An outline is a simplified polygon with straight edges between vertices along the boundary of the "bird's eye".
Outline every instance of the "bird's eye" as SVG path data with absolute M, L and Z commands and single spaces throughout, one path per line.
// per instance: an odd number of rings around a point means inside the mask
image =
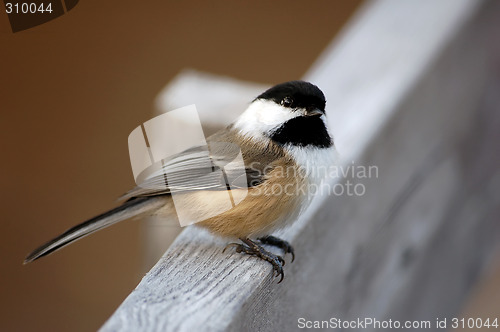
M 281 104 L 282 106 L 286 107 L 290 107 L 292 105 L 293 101 L 293 99 L 289 97 L 286 97 L 282 99 Z

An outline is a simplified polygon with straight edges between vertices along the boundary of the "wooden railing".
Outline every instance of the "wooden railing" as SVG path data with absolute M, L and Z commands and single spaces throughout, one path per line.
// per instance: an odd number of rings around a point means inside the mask
M 346 165 L 377 166 L 379 176 L 363 179 L 347 177 L 330 184 L 362 183 L 367 192 L 360 196 L 336 195 L 320 195 L 303 217 L 279 235 L 292 243 L 296 251 L 296 260 L 285 265 L 285 280 L 280 284 L 273 280 L 269 263 L 235 253 L 221 251 L 227 243 L 196 227 L 189 227 L 182 232 L 160 260 L 105 324 L 101 331 L 290 331 L 300 328 L 299 319 L 306 321 L 338 319 L 347 320 L 371 318 L 396 321 L 430 321 L 434 330 L 436 320 L 456 316 L 469 291 L 490 261 L 500 234 L 499 212 L 500 208 L 500 93 L 500 1 L 462 0 L 419 1 L 384 0 L 368 2 L 343 32 L 322 55 L 305 77 L 322 88 L 327 97 L 328 118 L 335 135 L 335 141 Z

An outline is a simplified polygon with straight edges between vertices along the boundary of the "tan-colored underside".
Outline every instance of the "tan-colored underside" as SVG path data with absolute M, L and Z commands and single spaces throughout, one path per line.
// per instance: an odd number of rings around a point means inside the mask
M 262 184 L 248 189 L 246 197 L 233 207 L 227 210 L 228 196 L 228 191 L 195 191 L 176 195 L 175 207 L 178 212 L 182 209 L 185 218 L 195 221 L 199 221 L 197 225 L 204 227 L 217 235 L 225 237 L 255 237 L 269 234 L 274 230 L 283 226 L 292 221 L 299 211 L 302 203 L 305 198 L 300 192 L 300 188 L 306 184 L 306 180 L 299 172 L 299 167 L 286 157 L 282 157 L 274 163 L 278 166 L 267 174 L 266 179 Z M 171 215 L 173 206 L 171 198 L 170 203 L 155 213 L 159 215 Z M 244 194 L 242 189 L 230 190 L 234 198 Z M 217 211 L 224 211 L 219 215 Z

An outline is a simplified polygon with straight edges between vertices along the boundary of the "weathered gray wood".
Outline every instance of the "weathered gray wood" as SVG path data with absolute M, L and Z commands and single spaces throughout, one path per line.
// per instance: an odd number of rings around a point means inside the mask
M 500 231 L 500 155 L 499 68 L 500 2 L 455 0 L 431 1 L 389 1 L 370 2 L 305 77 L 321 86 L 327 95 L 329 116 L 340 152 L 347 158 L 343 162 L 378 166 L 379 177 L 363 180 L 367 193 L 361 197 L 337 196 L 320 196 L 302 219 L 280 235 L 293 243 L 297 254 L 295 263 L 285 265 L 285 280 L 279 286 L 271 277 L 271 267 L 267 263 L 235 253 L 221 253 L 225 243 L 194 227 L 184 230 L 161 259 L 104 325 L 102 331 L 149 331 L 232 330 L 259 331 L 296 330 L 298 319 L 325 320 L 335 317 L 345 320 L 370 317 L 380 320 L 434 320 L 455 315 L 465 296 L 488 262 Z M 337 179 L 341 184 L 354 179 Z

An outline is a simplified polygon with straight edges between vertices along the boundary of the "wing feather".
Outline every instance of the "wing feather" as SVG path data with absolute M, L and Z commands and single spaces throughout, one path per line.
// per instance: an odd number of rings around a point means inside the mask
M 237 144 L 215 134 L 207 139 L 207 145 L 193 147 L 162 161 L 152 166 L 157 169 L 149 174 L 144 181 L 121 197 L 126 200 L 133 197 L 162 195 L 197 190 L 223 190 L 239 188 L 248 188 L 261 182 L 265 175 L 262 169 L 255 168 L 251 159 L 246 152 L 248 144 Z

